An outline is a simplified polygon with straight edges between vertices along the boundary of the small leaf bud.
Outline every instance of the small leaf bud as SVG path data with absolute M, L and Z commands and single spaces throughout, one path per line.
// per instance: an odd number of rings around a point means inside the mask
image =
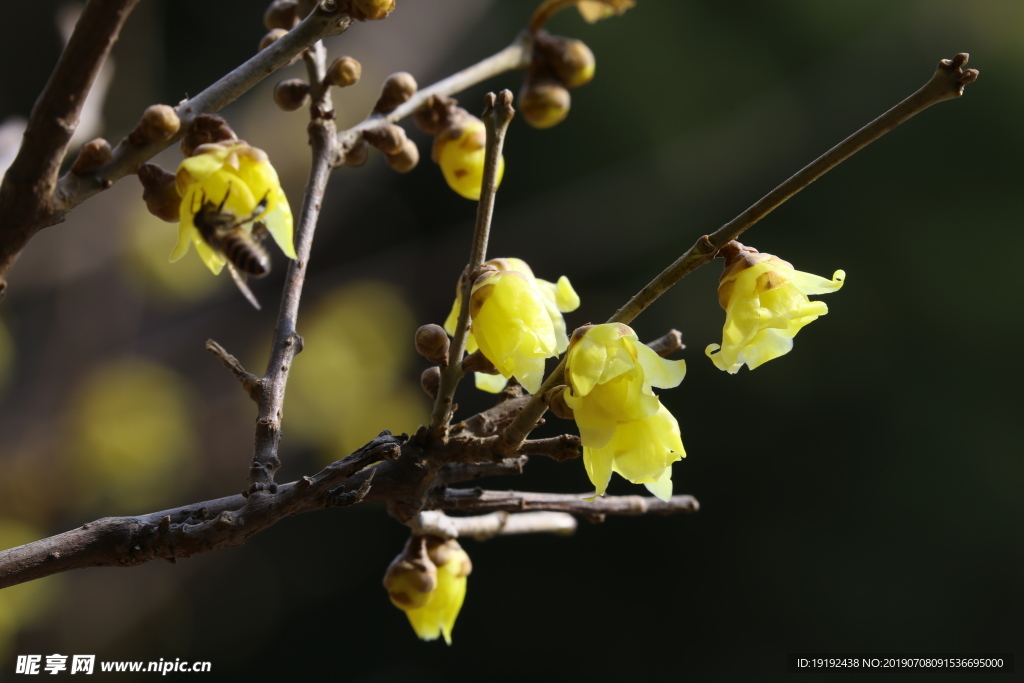
M 97 138 L 84 144 L 80 149 L 77 157 L 71 168 L 72 173 L 82 175 L 93 171 L 99 168 L 105 164 L 110 160 L 112 153 L 109 143 L 104 138 Z
M 262 51 L 288 33 L 287 30 L 280 28 L 275 28 L 264 35 L 259 44 L 259 51 Z
M 545 394 L 544 401 L 550 411 L 559 418 L 570 420 L 574 419 L 574 412 L 567 404 L 564 397 L 566 385 L 559 385 L 550 390 Z
M 309 84 L 301 79 L 295 78 L 281 80 L 274 88 L 274 99 L 276 104 L 284 111 L 294 111 L 306 105 L 309 101 L 310 88 Z
M 353 58 L 345 56 L 336 59 L 331 63 L 327 70 L 324 82 L 328 85 L 340 87 L 347 87 L 356 84 L 360 79 L 362 70 L 361 63 Z
M 345 154 L 344 160 L 344 164 L 348 166 L 357 167 L 364 165 L 368 157 L 368 146 L 365 140 L 360 140 L 356 145 Z
M 140 145 L 166 141 L 175 135 L 180 127 L 180 118 L 171 106 L 159 104 L 161 105 L 152 105 L 147 108 L 133 131 L 129 134 L 128 139 L 131 144 Z
M 268 30 L 281 29 L 288 31 L 300 22 L 297 10 L 297 4 L 296 0 L 275 0 L 268 6 L 263 18 L 264 24 Z
M 419 151 L 416 143 L 406 137 L 400 150 L 394 154 L 390 154 L 385 157 L 388 164 L 392 169 L 400 173 L 406 173 L 415 168 L 419 161 Z
M 421 375 L 421 386 L 427 395 L 432 399 L 436 399 L 439 391 L 440 381 L 440 369 L 436 364 L 425 369 Z
M 369 144 L 381 150 L 386 154 L 397 154 L 401 149 L 406 137 L 404 129 L 399 126 L 392 124 L 385 124 L 387 125 L 371 128 L 365 131 L 363 136 L 365 141 Z
M 434 324 L 427 324 L 418 328 L 415 334 L 415 346 L 418 353 L 425 358 L 438 365 L 447 366 L 450 342 L 447 334 L 441 326 Z
M 180 142 L 180 148 L 183 155 L 188 157 L 193 155 L 197 147 L 205 144 L 222 142 L 232 140 L 237 140 L 237 136 L 227 123 L 222 117 L 212 114 L 201 114 L 196 116 L 188 132 Z
M 138 172 L 138 176 L 143 188 L 143 198 L 150 213 L 165 221 L 175 223 L 180 221 L 180 207 L 182 199 L 177 189 L 176 182 L 176 175 L 153 163 L 146 163 L 141 166 Z
M 570 96 L 568 90 L 556 80 L 544 78 L 533 79 L 528 78 L 524 83 L 519 95 L 519 110 L 528 124 L 539 129 L 549 128 L 561 122 L 568 114 L 570 107 Z
M 561 83 L 567 88 L 575 88 L 586 84 L 593 78 L 596 65 L 596 61 L 593 53 L 587 45 L 580 40 L 556 37 L 548 37 L 542 43 L 542 49 L 547 59 L 547 63 Z
M 383 85 L 381 94 L 375 106 L 375 112 L 387 113 L 392 111 L 411 97 L 417 91 L 417 84 L 412 75 L 406 72 L 398 72 L 388 77 Z
M 364 21 L 381 20 L 386 18 L 395 7 L 395 0 L 349 0 L 349 7 L 348 12 L 353 19 Z

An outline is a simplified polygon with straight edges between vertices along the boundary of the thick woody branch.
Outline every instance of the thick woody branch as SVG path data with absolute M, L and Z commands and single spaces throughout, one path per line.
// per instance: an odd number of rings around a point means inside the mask
M 697 268 L 711 261 L 722 247 L 766 216 L 773 210 L 850 156 L 933 104 L 960 97 L 966 85 L 977 79 L 979 72 L 974 69 L 962 69 L 968 59 L 967 53 L 960 53 L 952 59 L 941 60 L 930 80 L 916 92 L 847 138 L 792 176 L 745 211 L 710 235 L 703 236 L 685 253 L 634 296 L 609 319 L 609 323 L 628 323 L 683 277 Z M 540 398 L 550 389 L 562 382 L 565 358 L 545 381 L 541 388 L 504 433 L 504 448 L 511 453 L 526 437 L 546 410 Z
M 372 487 L 375 468 L 371 468 L 352 491 L 338 492 L 339 486 L 372 463 L 396 458 L 401 453 L 403 438 L 384 433 L 353 454 L 329 466 L 313 477 L 305 477 L 269 495 L 244 497 L 235 496 L 137 517 L 104 518 L 59 535 L 0 552 L 0 588 L 75 569 L 90 567 L 132 567 L 157 559 L 172 561 L 223 547 L 241 545 L 254 534 L 271 526 L 281 519 L 313 510 L 362 501 Z
M 606 515 L 670 514 L 699 511 L 697 499 L 687 495 L 674 496 L 667 502 L 653 497 L 639 496 L 605 496 L 588 500 L 579 495 L 505 491 L 492 491 L 480 489 L 444 489 L 436 492 L 431 499 L 432 508 L 478 512 L 508 511 L 513 512 L 541 510 L 563 512 L 583 517 L 596 522 L 602 521 Z
M 515 535 L 537 533 L 553 533 L 561 535 L 571 535 L 577 528 L 577 521 L 571 514 L 560 512 L 529 512 L 514 514 L 502 511 L 471 517 L 449 517 L 440 511 L 424 511 L 411 520 L 409 526 L 414 534 L 435 536 L 448 539 L 467 537 L 480 541 L 488 540 L 497 536 Z
M 450 364 L 441 369 L 441 380 L 431 419 L 431 429 L 437 432 L 446 429 L 452 417 L 454 393 L 463 375 L 462 360 L 468 338 L 470 322 L 470 306 L 474 275 L 485 259 L 498 183 L 497 176 L 506 132 L 514 114 L 511 91 L 505 90 L 498 95 L 489 92 L 485 97 L 485 107 L 482 117 L 486 131 L 485 161 L 480 198 L 478 204 L 473 240 L 462 293 L 461 308 L 449 351 Z
M 461 462 L 449 463 L 440 469 L 434 479 L 435 484 L 450 484 L 473 480 L 478 478 L 492 476 L 518 475 L 522 473 L 524 467 L 528 460 L 527 456 L 506 458 L 496 462 L 473 462 L 465 463 Z

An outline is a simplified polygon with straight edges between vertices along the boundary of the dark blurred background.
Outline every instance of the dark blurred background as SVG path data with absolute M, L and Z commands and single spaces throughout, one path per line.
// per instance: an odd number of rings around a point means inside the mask
M 573 94 L 572 112 L 560 126 L 540 131 L 512 122 L 490 254 L 523 258 L 546 280 L 568 275 L 584 301 L 567 323 L 600 322 L 700 236 L 736 215 L 789 175 L 924 83 L 939 60 L 967 50 L 982 75 L 962 99 L 930 109 L 837 168 L 746 233 L 742 241 L 822 276 L 846 269 L 847 285 L 825 299 L 831 312 L 799 334 L 792 354 L 732 377 L 715 369 L 702 350 L 720 339 L 723 314 L 715 298 L 719 264 L 700 269 L 652 306 L 633 326 L 644 340 L 676 327 L 684 332 L 689 375 L 661 398 L 679 420 L 689 456 L 673 470 L 677 491 L 700 499 L 697 515 L 611 519 L 568 538 L 536 536 L 463 543 L 476 566 L 451 647 L 418 641 L 379 583 L 407 533 L 378 506 L 366 505 L 288 519 L 244 545 L 169 564 L 75 572 L 0 593 L 0 680 L 12 677 L 15 654 L 95 654 L 102 660 L 210 659 L 217 681 L 275 674 L 358 682 L 492 680 L 784 680 L 787 651 L 1007 652 L 1024 640 L 1024 547 L 1018 350 L 1023 300 L 1019 276 L 1024 89 L 1024 5 L 1013 0 L 826 3 L 810 0 L 714 3 L 642 1 L 624 16 L 591 26 L 566 11 L 548 28 L 586 41 L 597 55 L 597 78 Z M 264 365 L 285 263 L 275 252 L 275 273 L 253 285 L 264 312 L 253 311 L 224 276 L 213 279 L 194 254 L 167 265 L 177 228 L 147 214 L 136 178 L 127 177 L 33 240 L 14 270 L 0 316 L 0 547 L 11 547 L 103 516 L 148 512 L 241 491 L 251 451 L 254 407 L 203 345 L 212 336 L 258 372 Z M 465 258 L 476 205 L 450 192 L 429 156 L 429 139 L 408 126 L 424 157 L 416 171 L 399 177 L 374 153 L 366 167 L 335 171 L 317 236 L 299 327 L 308 349 L 297 359 L 286 405 L 281 481 L 313 472 L 385 428 L 411 432 L 429 413 L 410 336 L 418 324 L 444 321 Z M 115 48 L 108 92 L 91 125 L 113 142 L 128 132 L 145 106 L 192 96 L 252 54 L 263 33 L 261 4 L 240 1 L 150 0 L 137 7 Z M 363 81 L 334 97 L 342 127 L 369 112 L 385 75 L 405 69 L 426 85 L 499 49 L 525 24 L 534 3 L 474 0 L 401 0 L 389 20 L 361 25 L 327 43 L 331 57 L 348 54 L 363 62 Z M 58 1 L 6 6 L 9 33 L 0 46 L 0 131 L 15 135 L 59 55 Z M 270 98 L 275 76 L 221 112 L 242 137 L 269 152 L 297 212 L 307 172 L 306 114 L 279 112 Z M 582 464 L 534 460 L 521 478 L 487 481 L 489 487 L 562 492 L 590 491 Z M 520 87 L 522 75 L 512 72 L 458 96 L 478 114 L 485 91 Z M 489 402 L 466 385 L 459 400 L 465 416 Z M 181 159 L 175 147 L 156 159 L 172 170 Z M 616 478 L 610 493 L 644 493 Z M 576 428 L 552 418 L 545 433 Z M 279 77 L 304 76 L 298 64 Z

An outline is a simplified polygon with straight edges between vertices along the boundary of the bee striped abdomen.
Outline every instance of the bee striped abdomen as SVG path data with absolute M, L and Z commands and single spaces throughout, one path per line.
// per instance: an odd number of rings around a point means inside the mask
M 257 277 L 265 275 L 270 271 L 271 265 L 269 254 L 245 232 L 238 230 L 223 237 L 221 245 L 224 256 L 241 272 Z

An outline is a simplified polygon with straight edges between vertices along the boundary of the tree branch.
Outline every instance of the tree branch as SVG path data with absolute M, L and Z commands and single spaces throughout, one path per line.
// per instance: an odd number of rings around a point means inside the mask
M 916 92 L 841 142 L 774 189 L 745 211 L 710 235 L 703 236 L 685 253 L 634 296 L 606 322 L 628 323 L 683 277 L 697 268 L 711 261 L 722 247 L 762 219 L 781 204 L 853 154 L 933 104 L 960 97 L 966 85 L 977 79 L 979 72 L 974 69 L 962 69 L 968 59 L 967 53 L 960 53 L 952 59 L 941 60 L 930 80 Z M 549 390 L 563 381 L 565 357 L 548 377 L 539 390 L 503 434 L 503 450 L 512 452 L 526 437 L 546 410 L 541 398 Z
M 595 522 L 603 521 L 606 515 L 674 514 L 684 512 L 695 512 L 700 509 L 696 499 L 688 495 L 673 496 L 668 502 L 652 497 L 631 495 L 625 496 L 604 496 L 588 500 L 577 494 L 558 494 L 506 491 L 494 491 L 477 489 L 440 489 L 431 496 L 431 507 L 438 509 L 460 510 L 474 512 L 511 511 L 553 511 L 564 512 L 583 517 Z
M 543 511 L 512 514 L 502 511 L 472 517 L 449 517 L 440 511 L 425 511 L 416 516 L 409 525 L 414 534 L 435 536 L 448 539 L 467 537 L 482 541 L 498 536 L 538 533 L 555 533 L 561 535 L 571 535 L 577 528 L 576 519 L 568 513 Z

